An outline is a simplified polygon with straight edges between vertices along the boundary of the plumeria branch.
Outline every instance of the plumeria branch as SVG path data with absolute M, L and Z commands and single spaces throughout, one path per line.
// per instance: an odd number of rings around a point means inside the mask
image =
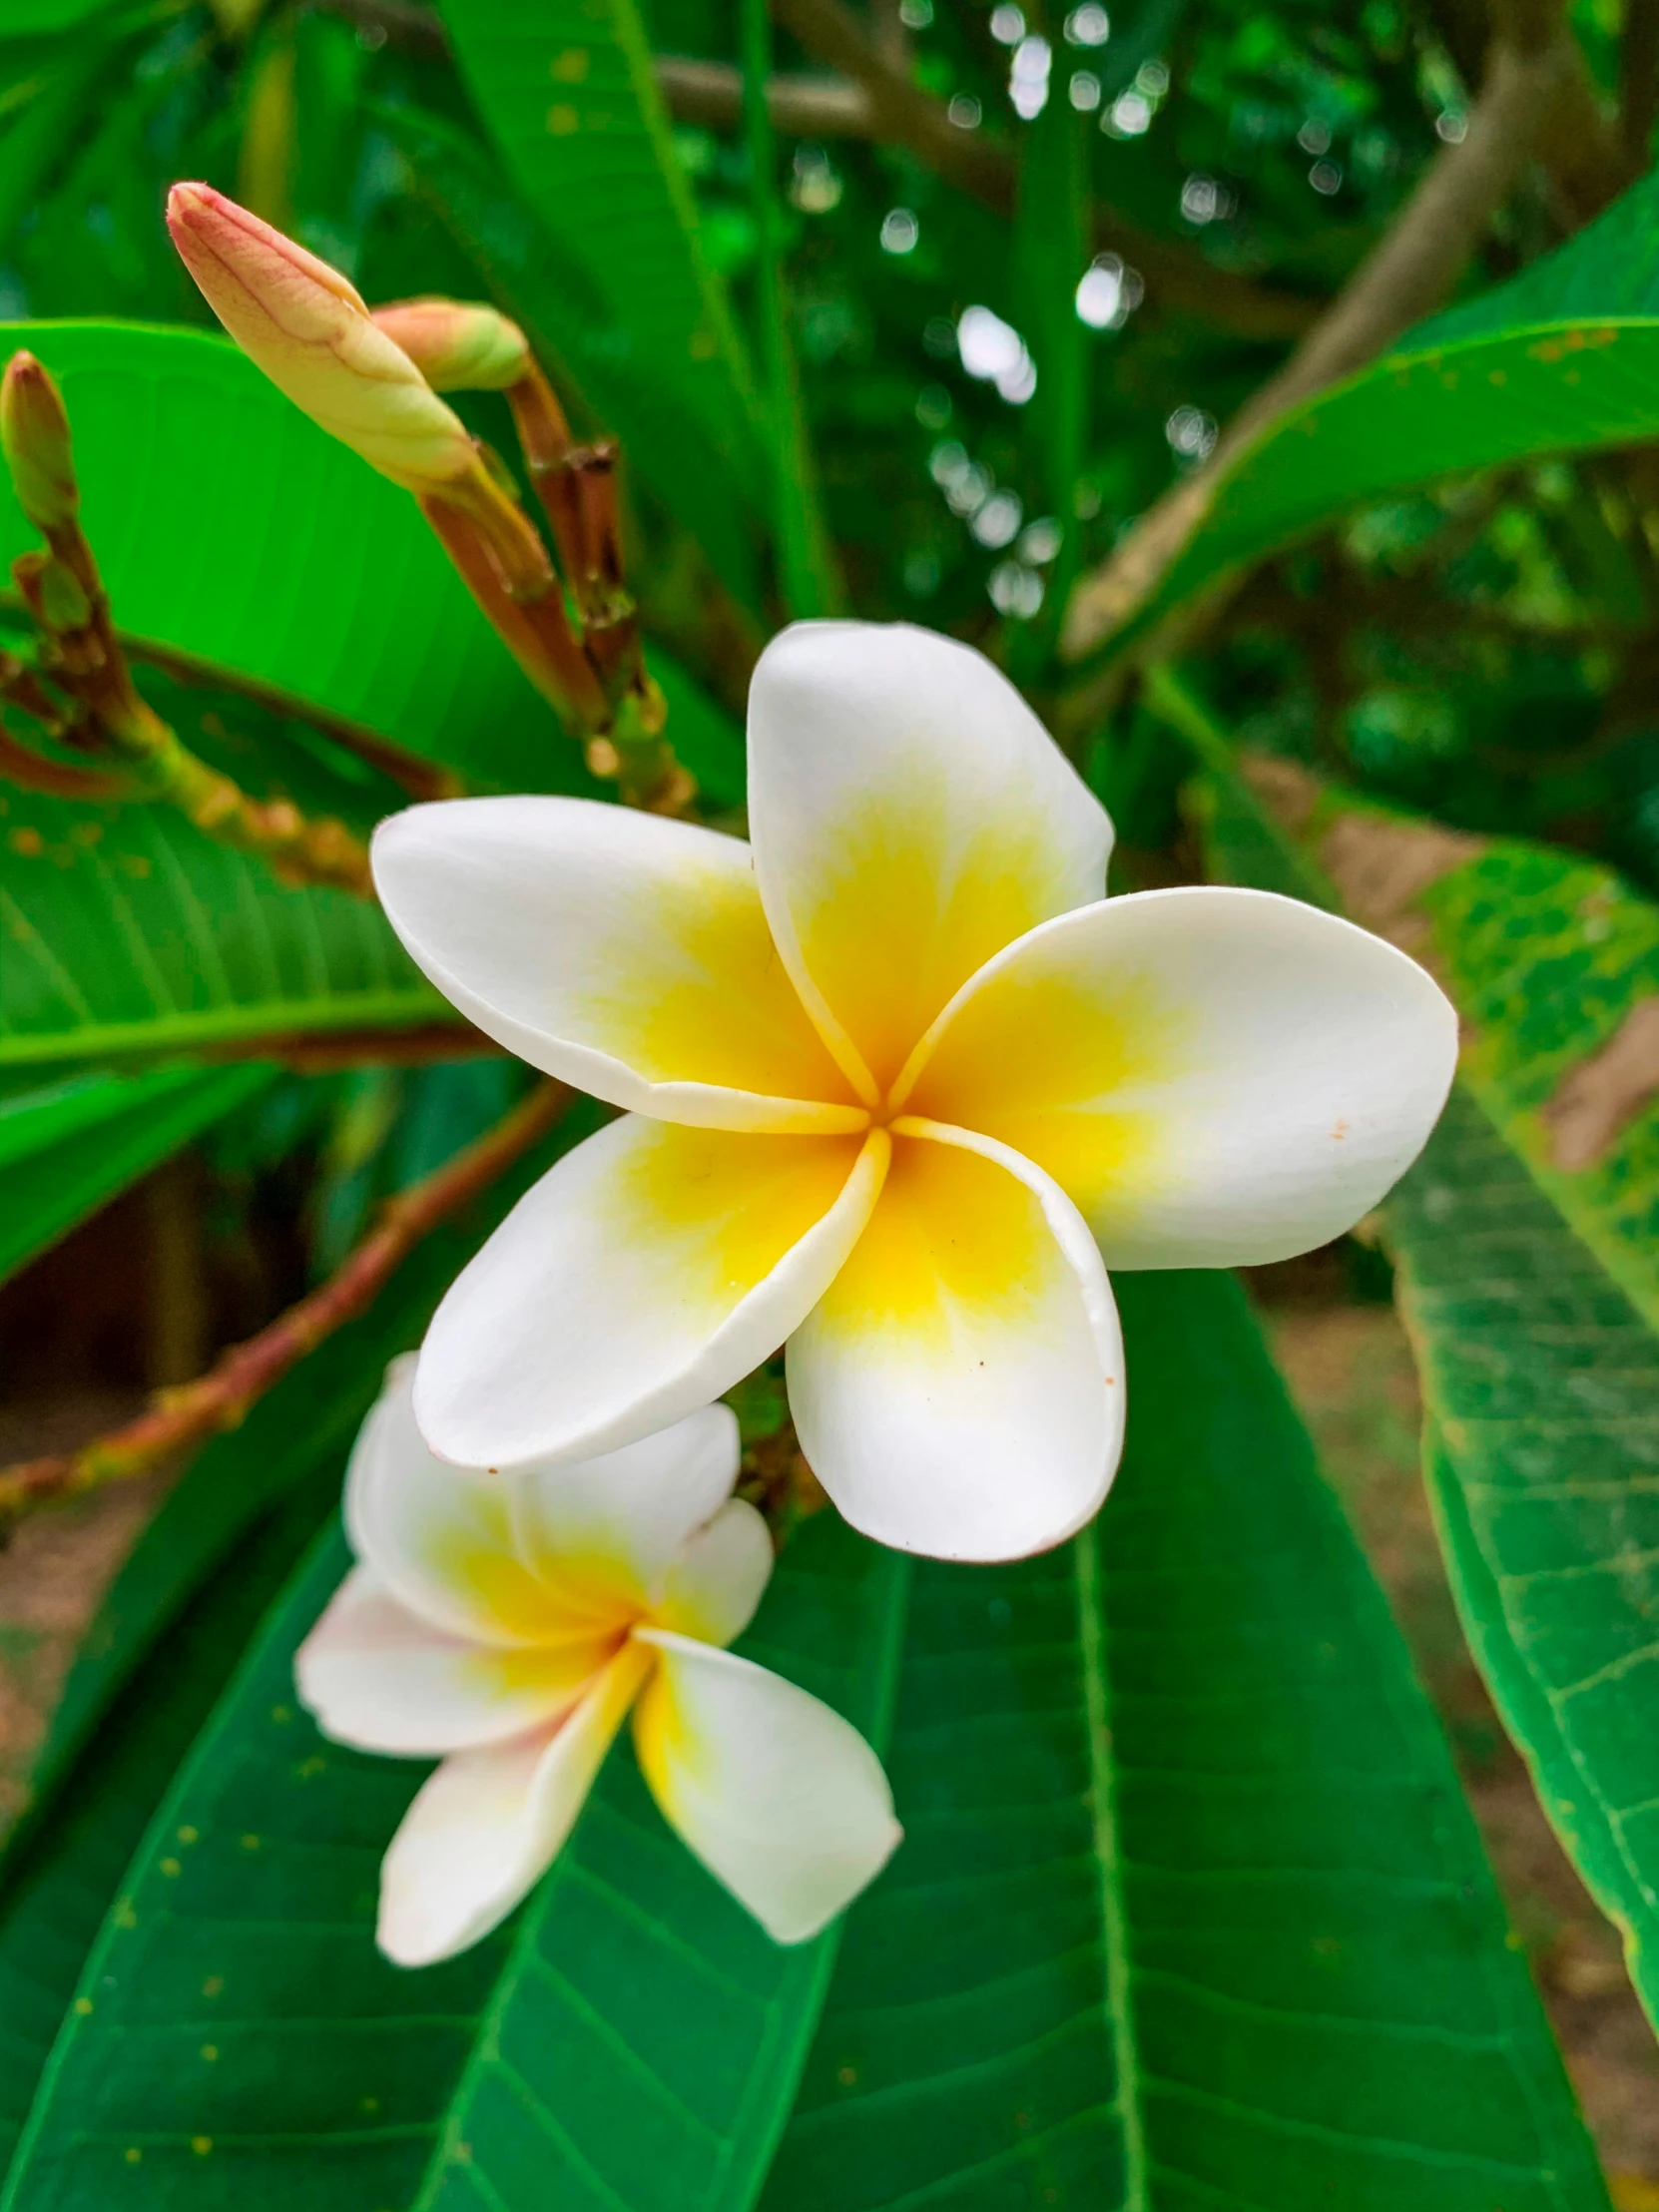
M 14 354 L 0 380 L 0 443 L 23 511 L 45 539 L 47 550 L 23 555 L 13 562 L 12 576 L 39 633 L 42 661 L 38 674 L 9 659 L 4 674 L 7 700 L 34 716 L 51 735 L 88 753 L 99 766 L 124 772 L 112 791 L 108 777 L 101 793 L 81 788 L 74 796 L 132 796 L 172 805 L 208 835 L 262 857 L 288 879 L 325 884 L 370 895 L 367 847 L 337 819 L 310 820 L 286 800 L 257 800 L 189 750 L 139 692 L 113 625 L 96 558 L 81 524 L 68 418 L 53 378 L 30 352 Z M 18 779 L 43 788 L 35 756 L 28 754 L 29 767 Z M 67 704 L 60 710 L 51 690 L 61 693 Z
M 213 1435 L 240 1425 L 252 1406 L 305 1355 L 368 1307 L 415 1244 L 490 1186 L 561 1118 L 575 1095 L 566 1085 L 545 1079 L 490 1130 L 432 1174 L 386 1203 L 375 1226 L 329 1279 L 246 1343 L 230 1348 L 206 1375 L 182 1386 L 157 1391 L 141 1416 L 75 1451 L 15 1463 L 0 1470 L 0 1527 L 38 1503 L 150 1473 Z
M 1061 643 L 1063 657 L 1077 662 L 1097 650 L 1144 605 L 1206 516 L 1226 471 L 1242 448 L 1299 402 L 1367 363 L 1445 296 L 1527 163 L 1562 85 L 1575 77 L 1576 48 L 1565 30 L 1530 52 L 1500 42 L 1492 50 L 1484 83 L 1460 142 L 1447 146 L 1430 165 L 1389 231 L 1285 364 L 1241 408 L 1206 461 L 1153 505 L 1103 565 L 1079 583 L 1068 607 Z

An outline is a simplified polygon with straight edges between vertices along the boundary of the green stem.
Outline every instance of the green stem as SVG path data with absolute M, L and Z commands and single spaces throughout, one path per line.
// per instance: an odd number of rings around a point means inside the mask
M 777 183 L 777 144 L 765 95 L 774 59 L 768 0 L 743 0 L 744 122 L 760 246 L 759 267 L 761 336 L 774 482 L 774 517 L 782 592 L 791 616 L 802 618 L 835 613 L 843 601 L 836 565 L 820 504 L 794 349 L 790 339 L 784 260 L 784 221 Z

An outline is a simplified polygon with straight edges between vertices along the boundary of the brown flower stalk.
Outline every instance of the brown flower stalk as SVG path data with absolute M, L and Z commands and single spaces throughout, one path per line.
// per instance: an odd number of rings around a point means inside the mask
M 230 1348 L 206 1375 L 182 1386 L 157 1391 L 143 1415 L 73 1452 L 21 1461 L 0 1470 L 0 1524 L 45 1500 L 148 1473 L 219 1432 L 238 1426 L 252 1406 L 312 1349 L 369 1306 L 392 1273 L 419 1241 L 489 1186 L 560 1119 L 574 1096 L 567 1086 L 545 1079 L 490 1130 L 429 1176 L 385 1204 L 374 1227 L 333 1276 L 246 1343 Z
M 12 663 L 6 693 L 52 731 L 126 773 L 124 794 L 173 805 L 208 835 L 264 858 L 282 877 L 372 894 L 366 846 L 337 819 L 310 820 L 286 800 L 259 800 L 192 753 L 140 694 L 115 633 L 96 558 L 81 525 L 67 414 L 52 376 L 29 351 L 14 354 L 0 380 L 0 440 L 20 503 L 48 546 L 13 562 L 13 578 L 41 634 L 43 671 L 78 711 L 63 717 L 38 678 Z M 39 770 L 18 778 L 40 787 Z

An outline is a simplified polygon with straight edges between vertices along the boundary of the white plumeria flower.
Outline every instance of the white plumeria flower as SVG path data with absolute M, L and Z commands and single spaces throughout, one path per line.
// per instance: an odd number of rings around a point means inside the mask
M 412 1358 L 396 1363 L 352 1452 L 345 1511 L 355 1564 L 296 1657 L 298 1692 L 329 1738 L 370 1752 L 443 1758 L 415 1798 L 383 1861 L 379 1946 L 400 1965 L 429 1964 L 475 1943 L 526 1895 L 556 1857 L 630 1708 L 641 1769 L 666 1818 L 702 1862 L 781 1943 L 811 1937 L 875 1876 L 901 1837 L 877 1757 L 849 1723 L 794 1684 L 723 1649 L 749 1622 L 773 1569 L 772 1545 L 760 1513 L 731 1494 L 740 1461 L 737 1421 L 725 1405 L 706 1406 L 671 1427 L 604 1456 L 496 1476 L 435 1460 L 412 1419 Z
M 1301 901 L 1202 885 L 1104 899 L 1110 823 L 1009 683 L 971 649 L 911 627 L 825 621 L 787 629 L 760 659 L 749 709 L 751 845 L 681 823 L 558 797 L 485 799 L 412 808 L 380 826 L 373 866 L 386 913 L 425 973 L 484 1031 L 529 1061 L 629 1111 L 553 1167 L 471 1262 L 440 1306 L 419 1359 L 416 1413 L 434 1449 L 461 1462 L 500 1465 L 615 1446 L 722 1392 L 787 1339 L 789 1395 L 804 1452 L 845 1518 L 883 1543 L 937 1556 L 984 1561 L 1040 1551 L 1079 1529 L 1099 1507 L 1119 1456 L 1124 1414 L 1121 1345 L 1106 1267 L 1209 1267 L 1275 1261 L 1329 1241 L 1373 1208 L 1420 1149 L 1444 1100 L 1455 1058 L 1455 1015 L 1431 978 L 1391 945 Z

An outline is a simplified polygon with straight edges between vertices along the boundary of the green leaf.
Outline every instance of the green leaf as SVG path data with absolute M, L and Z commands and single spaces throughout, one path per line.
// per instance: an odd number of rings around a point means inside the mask
M 774 495 L 773 507 L 780 587 L 788 613 L 797 620 L 838 613 L 843 596 L 822 508 L 790 323 L 785 219 L 778 178 L 778 147 L 767 99 L 774 68 L 772 25 L 767 0 L 742 0 L 743 120 L 759 246 L 757 286 Z
M 604 288 L 587 261 L 576 256 L 569 224 L 555 229 L 555 209 L 543 220 L 507 179 L 495 157 L 448 122 L 410 107 L 385 107 L 375 114 L 413 169 L 415 181 L 497 301 L 518 321 L 567 394 L 574 392 L 596 426 L 620 437 L 627 466 L 703 549 L 727 589 L 754 614 L 762 602 L 757 546 L 768 513 L 761 468 L 733 467 L 729 438 L 678 372 L 678 355 L 666 358 L 640 339 L 635 320 L 639 302 Z
M 1607 2201 L 1523 1961 L 1506 1940 L 1501 1910 L 1435 1720 L 1235 1284 L 1223 1275 L 1120 1277 L 1131 1389 L 1129 1443 L 1114 1492 L 1095 1525 L 1062 1551 L 1004 1568 L 918 1565 L 889 1763 L 907 1842 L 853 1916 L 799 2104 L 764 2198 L 765 2212 L 881 2212 L 939 2204 L 964 2212 L 1040 2204 L 1190 2212 L 1562 2212 Z
M 8 1856 L 7 1879 L 0 1891 L 0 2169 L 11 2157 L 91 1941 L 165 1788 L 243 1652 L 265 1606 L 282 1585 L 325 1513 L 334 1469 L 324 1464 L 301 1490 L 274 1512 L 200 1593 L 107 1713 L 98 1755 L 83 1762 L 19 1851 Z
M 410 498 L 303 417 L 230 342 L 186 329 L 69 322 L 0 324 L 0 355 L 27 345 L 59 378 L 72 422 L 86 525 L 122 632 L 176 649 L 482 781 L 521 789 L 590 790 L 579 756 L 474 606 Z M 39 542 L 0 480 L 0 567 Z
M 764 416 L 725 297 L 703 254 L 695 202 L 675 157 L 644 27 L 631 0 L 453 0 L 442 11 L 463 77 L 511 172 L 538 216 L 597 286 L 631 355 L 680 387 L 686 403 L 758 506 L 764 502 Z
M 31 1810 L 0 1859 L 0 2166 L 8 2155 L 110 1900 L 184 1753 L 259 1626 L 262 1612 L 324 1517 L 347 1448 L 392 1357 L 416 1344 L 439 1297 L 482 1238 L 536 1175 L 595 1125 L 592 1110 L 581 1107 L 487 1194 L 466 1220 L 446 1225 L 415 1250 L 366 1314 L 328 1340 L 256 1406 L 242 1426 L 203 1449 L 141 1536 L 92 1623 L 31 1774 Z M 478 1131 L 457 1121 L 451 1132 L 457 1146 Z
M 275 1079 L 276 1070 L 256 1062 L 212 1070 L 167 1069 L 131 1076 L 91 1076 L 0 1099 L 0 1282 L 13 1274 L 111 1198 L 236 1107 L 254 1098 Z
M 378 1861 L 421 1770 L 323 1745 L 293 1703 L 291 1657 L 344 1567 L 343 1548 L 331 1538 L 279 1606 L 160 1812 L 86 1968 L 4 2200 L 8 2212 L 78 2205 L 290 2206 L 301 2196 L 309 2212 L 455 2204 L 733 2208 L 750 2203 L 785 2118 L 834 1952 L 835 1931 L 791 1950 L 774 1945 L 668 1833 L 621 1746 L 556 1869 L 512 1927 L 455 1962 L 417 1973 L 391 1968 L 371 1947 Z M 787 1548 L 745 1650 L 837 1704 L 878 1737 L 896 1665 L 906 1563 L 861 1542 L 827 1513 L 806 1525 Z
M 1431 1420 L 1424 1463 L 1446 1561 L 1470 1642 L 1506 1726 L 1527 1757 L 1541 1801 L 1593 1896 L 1624 1935 L 1629 1973 L 1651 2017 L 1659 2023 L 1659 1750 L 1651 1720 L 1659 1657 L 1659 1342 L 1470 1099 L 1456 1094 L 1423 1160 L 1390 1201 L 1385 1224 L 1399 1270 L 1399 1303 L 1417 1355 Z
M 1112 642 L 1125 644 L 1177 605 L 1230 573 L 1324 526 L 1350 508 L 1451 473 L 1548 453 L 1584 451 L 1645 441 L 1659 433 L 1659 179 L 1648 177 L 1573 239 L 1508 283 L 1413 329 L 1376 364 L 1282 415 L 1243 448 L 1219 476 L 1204 522 L 1148 600 Z
M 0 872 L 0 1071 L 169 1054 L 323 1030 L 394 1028 L 454 1019 L 453 1011 L 414 968 L 376 906 L 338 890 L 283 887 L 263 863 L 212 841 L 172 810 L 151 806 L 81 805 L 22 790 L 0 797 L 0 834 L 7 846 Z
M 1659 911 L 1609 871 L 1577 856 L 1512 840 L 1477 840 L 1323 788 L 1289 762 L 1246 759 L 1226 798 L 1210 807 L 1213 843 L 1226 874 L 1284 888 L 1254 868 L 1273 836 L 1359 918 L 1427 962 L 1457 1005 L 1464 1029 L 1458 1086 L 1424 1157 L 1386 1203 L 1383 1219 L 1434 1434 L 1426 1465 L 1449 1570 L 1471 1646 L 1565 1846 L 1598 1902 L 1625 1933 L 1632 1976 L 1652 2016 L 1659 2020 L 1659 1743 L 1648 1721 L 1659 1665 Z M 1267 829 L 1244 843 L 1230 830 L 1254 808 Z

